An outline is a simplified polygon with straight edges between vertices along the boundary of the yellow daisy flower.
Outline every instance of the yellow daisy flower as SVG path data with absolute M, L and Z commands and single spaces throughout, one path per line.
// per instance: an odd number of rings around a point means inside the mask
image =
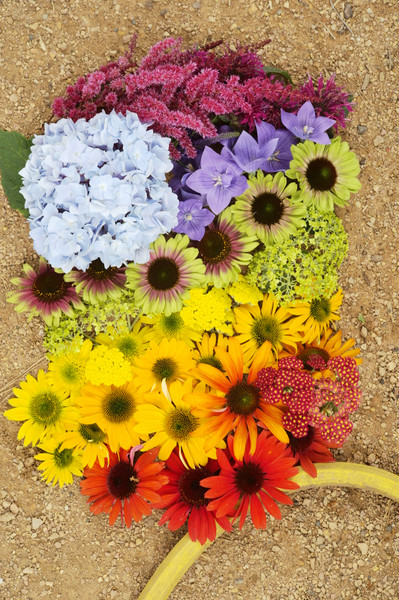
M 103 467 L 106 459 L 108 460 L 109 455 L 108 448 L 106 444 L 108 440 L 106 434 L 95 423 L 86 425 L 82 423 L 76 423 L 73 429 L 60 436 L 59 440 L 62 442 L 60 448 L 61 451 L 65 449 L 73 449 L 73 454 L 81 454 L 82 466 L 87 466 L 91 468 L 97 459 L 101 467 Z
M 70 395 L 75 395 L 86 382 L 85 370 L 92 348 L 92 342 L 86 339 L 78 351 L 72 352 L 52 358 L 48 368 L 47 379 L 57 391 L 66 392 Z
M 197 331 L 186 326 L 179 312 L 175 312 L 167 316 L 163 314 L 155 315 L 151 317 L 142 316 L 141 322 L 152 325 L 152 326 L 149 336 L 152 342 L 160 343 L 164 337 L 168 339 L 174 338 L 178 341 L 182 341 L 190 347 L 194 347 L 194 342 L 201 339 L 201 334 Z
M 338 312 L 342 303 L 343 295 L 342 289 L 339 289 L 330 299 L 323 297 L 307 302 L 292 303 L 286 307 L 287 312 L 292 315 L 300 318 L 302 322 L 300 329 L 303 333 L 301 336 L 301 341 L 303 344 L 312 342 L 321 338 L 328 328 L 331 322 L 340 319 Z
M 21 382 L 20 388 L 14 388 L 13 391 L 16 397 L 9 400 L 9 404 L 14 408 L 5 411 L 3 416 L 12 421 L 25 421 L 18 432 L 18 439 L 24 439 L 24 445 L 30 444 L 35 445 L 46 437 L 50 437 L 62 433 L 79 418 L 79 411 L 72 406 L 66 392 L 57 391 L 49 382 L 44 371 L 40 369 L 37 379 L 28 374 L 26 382 Z
M 206 439 L 203 435 L 199 437 L 197 431 L 201 423 L 201 419 L 193 415 L 191 405 L 183 400 L 185 395 L 193 391 L 193 379 L 187 379 L 183 384 L 179 381 L 172 382 L 168 391 L 166 383 L 162 384 L 162 395 L 158 395 L 154 402 L 141 405 L 138 409 L 136 415 L 138 423 L 135 429 L 140 435 L 154 433 L 153 437 L 144 444 L 143 451 L 149 450 L 156 447 L 160 447 L 158 456 L 162 460 L 167 460 L 175 447 L 179 446 L 179 454 L 184 464 L 191 468 L 206 464 L 210 456 L 216 457 L 214 446 L 209 452 L 204 452 L 204 444 Z M 218 447 L 226 447 L 222 441 L 223 446 Z
M 187 344 L 174 338 L 170 339 L 163 338 L 160 343 L 152 341 L 149 348 L 141 358 L 139 363 L 131 368 L 135 374 L 137 383 L 143 391 L 160 391 L 162 379 L 165 379 L 168 384 L 177 379 L 186 379 L 195 367 L 195 363 L 192 352 Z
M 234 327 L 238 335 L 238 341 L 243 345 L 244 357 L 245 361 L 251 360 L 257 349 L 261 347 L 266 340 L 271 343 L 273 351 L 277 354 L 285 346 L 296 349 L 296 344 L 301 338 L 298 332 L 298 325 L 302 319 L 290 319 L 291 316 L 285 308 L 279 306 L 275 297 L 271 294 L 265 294 L 261 305 L 252 306 L 248 305 L 240 306 L 234 309 L 236 320 Z M 302 320 L 306 320 L 304 316 Z
M 138 390 L 134 379 L 121 386 L 112 386 L 86 384 L 81 391 L 81 395 L 76 400 L 82 415 L 79 422 L 85 425 L 97 424 L 100 429 L 107 434 L 111 451 L 116 452 L 121 448 L 128 449 L 139 444 L 140 440 L 134 429 L 136 422 L 135 415 L 138 404 L 143 402 L 142 394 Z
M 213 333 L 209 334 L 204 332 L 200 343 L 197 342 L 197 347 L 199 356 L 195 359 L 197 364 L 208 364 L 223 371 L 223 367 L 221 361 L 215 356 L 215 347 L 220 347 L 226 350 L 228 343 L 228 338 L 221 334 Z
M 56 440 L 52 439 L 38 445 L 45 453 L 36 454 L 34 458 L 42 462 L 37 468 L 42 471 L 42 478 L 48 483 L 52 482 L 53 487 L 58 481 L 60 488 L 65 484 L 73 484 L 73 475 L 80 477 L 82 476 L 82 468 L 81 455 L 72 453 L 74 452 L 70 449 L 61 450 L 60 443 Z
M 113 327 L 111 327 L 108 334 L 101 333 L 96 336 L 96 341 L 100 344 L 119 350 L 123 354 L 124 358 L 132 362 L 144 353 L 148 346 L 150 338 L 150 327 L 142 327 L 141 322 L 136 322 L 130 331 L 126 326 L 126 331 L 119 331 Z

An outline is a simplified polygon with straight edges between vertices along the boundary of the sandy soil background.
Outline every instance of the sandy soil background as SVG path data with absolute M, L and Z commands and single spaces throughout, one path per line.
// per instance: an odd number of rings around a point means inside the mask
M 397 182 L 399 122 L 398 81 L 399 47 L 399 10 L 397 0 L 355 0 L 348 2 L 324 0 L 196 0 L 172 2 L 165 0 L 0 0 L 0 127 L 31 135 L 41 132 L 42 124 L 51 118 L 51 101 L 79 76 L 124 53 L 131 35 L 138 32 L 140 56 L 159 38 L 182 35 L 187 45 L 221 38 L 255 42 L 271 36 L 273 42 L 261 52 L 265 63 L 286 68 L 298 84 L 311 72 L 312 76 L 336 74 L 338 82 L 353 92 L 357 108 L 344 135 L 362 164 L 362 190 L 340 214 L 349 233 L 350 253 L 341 275 L 345 295 L 341 321 L 344 336 L 358 339 L 364 361 L 361 371 L 364 401 L 355 419 L 355 429 L 344 449 L 338 452 L 338 460 L 362 462 L 398 473 L 399 336 L 398 331 L 399 286 L 398 263 L 399 235 Z M 249 525 L 219 539 L 187 574 L 172 594 L 171 600 L 215 598 L 219 600 L 250 600 L 399 599 L 399 507 L 385 498 L 354 490 L 335 489 L 296 493 L 294 508 L 283 508 L 283 521 L 269 520 L 267 531 L 257 532 Z M 106 516 L 93 517 L 80 494 L 78 485 L 55 490 L 42 484 L 33 460 L 34 450 L 17 444 L 17 425 L 0 418 L 0 598 L 10 600 L 36 600 L 47 597 L 56 600 L 135 600 L 159 563 L 182 535 L 157 526 L 157 513 L 129 531 L 108 526 Z M 25 219 L 9 208 L 3 195 L 0 208 L 0 301 L 1 409 L 6 410 L 12 380 L 19 381 L 28 370 L 33 374 L 46 364 L 41 347 L 42 326 L 39 320 L 28 321 L 3 302 L 12 276 L 18 276 L 24 261 L 36 262 Z

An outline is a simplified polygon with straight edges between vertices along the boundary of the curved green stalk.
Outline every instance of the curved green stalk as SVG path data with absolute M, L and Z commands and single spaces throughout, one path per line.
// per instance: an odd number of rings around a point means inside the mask
M 349 463 L 330 463 L 316 465 L 318 475 L 316 479 L 310 477 L 303 469 L 299 469 L 299 473 L 292 479 L 301 486 L 298 491 L 308 488 L 342 486 L 372 491 L 399 502 L 399 476 L 377 468 L 359 464 Z M 192 542 L 187 533 L 175 546 L 157 569 L 140 595 L 138 600 L 166 600 L 175 587 L 190 567 L 204 551 L 213 543 L 208 540 L 203 546 L 198 542 Z M 225 531 L 217 525 L 217 538 Z

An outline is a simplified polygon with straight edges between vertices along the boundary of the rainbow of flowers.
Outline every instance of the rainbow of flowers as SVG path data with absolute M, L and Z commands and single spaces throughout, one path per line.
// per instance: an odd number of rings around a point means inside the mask
M 5 417 L 22 423 L 17 438 L 40 449 L 36 456 L 44 481 L 56 485 L 72 484 L 75 475 L 93 514 L 108 513 L 111 526 L 119 519 L 128 527 L 156 509 L 164 510 L 159 522 L 174 531 L 188 522 L 189 536 L 202 544 L 216 537 L 216 523 L 229 532 L 237 519 L 241 528 L 249 514 L 256 529 L 266 527 L 266 514 L 281 518 L 279 504 L 293 504 L 286 492 L 299 486 L 291 480 L 299 466 L 316 478 L 316 463 L 334 461 L 331 449 L 341 447 L 353 428 L 352 415 L 360 404 L 358 353 L 353 339 L 344 340 L 337 326 L 343 295 L 338 283 L 338 269 L 347 252 L 347 235 L 334 206 L 344 206 L 360 188 L 358 160 L 338 134 L 352 109 L 351 96 L 331 78 L 294 86 L 286 72 L 264 66 L 257 53 L 267 42 L 254 47 L 215 44 L 184 50 L 180 38 L 158 42 L 138 64 L 134 59 L 135 38 L 125 56 L 80 79 L 52 104 L 56 121 L 45 125 L 43 134 L 34 137 L 29 158 L 20 174 L 34 248 L 41 257 L 37 269 L 27 264 L 8 298 L 17 311 L 44 317 L 48 370 L 26 378 L 15 390 Z

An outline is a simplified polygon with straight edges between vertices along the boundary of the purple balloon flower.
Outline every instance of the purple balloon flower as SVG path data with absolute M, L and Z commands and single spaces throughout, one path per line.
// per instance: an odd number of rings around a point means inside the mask
M 205 227 L 211 223 L 216 216 L 208 210 L 203 208 L 203 203 L 201 198 L 192 198 L 179 203 L 178 224 L 173 230 L 174 232 L 186 234 L 192 240 L 200 241 L 205 233 Z
M 233 197 L 239 196 L 249 187 L 246 179 L 242 174 L 242 169 L 232 160 L 228 157 L 220 155 L 207 146 L 202 154 L 201 163 L 201 168 L 188 177 L 185 184 L 195 191 L 207 195 L 207 202 L 212 211 L 216 214 L 218 214 L 227 207 Z
M 266 166 L 263 170 L 270 173 L 274 173 L 280 171 L 284 171 L 289 168 L 289 164 L 293 157 L 292 158 L 291 146 L 296 143 L 296 138 L 291 132 L 285 129 L 276 130 L 274 126 L 269 123 L 261 121 L 256 124 L 258 143 L 262 148 L 272 139 L 277 139 L 277 145 L 272 155 L 268 158 Z
M 229 153 L 231 156 L 243 171 L 249 173 L 259 170 L 266 170 L 267 162 L 275 150 L 278 142 L 277 138 L 269 140 L 261 146 L 248 132 L 243 131 L 240 135 L 232 150 L 226 149 L 228 148 L 222 150 L 222 155 Z
M 289 113 L 281 109 L 281 120 L 284 126 L 297 137 L 302 140 L 309 140 L 326 145 L 331 143 L 330 139 L 325 132 L 326 131 L 335 124 L 335 120 L 325 117 L 316 117 L 314 108 L 311 102 L 307 101 L 299 110 L 297 114 Z

